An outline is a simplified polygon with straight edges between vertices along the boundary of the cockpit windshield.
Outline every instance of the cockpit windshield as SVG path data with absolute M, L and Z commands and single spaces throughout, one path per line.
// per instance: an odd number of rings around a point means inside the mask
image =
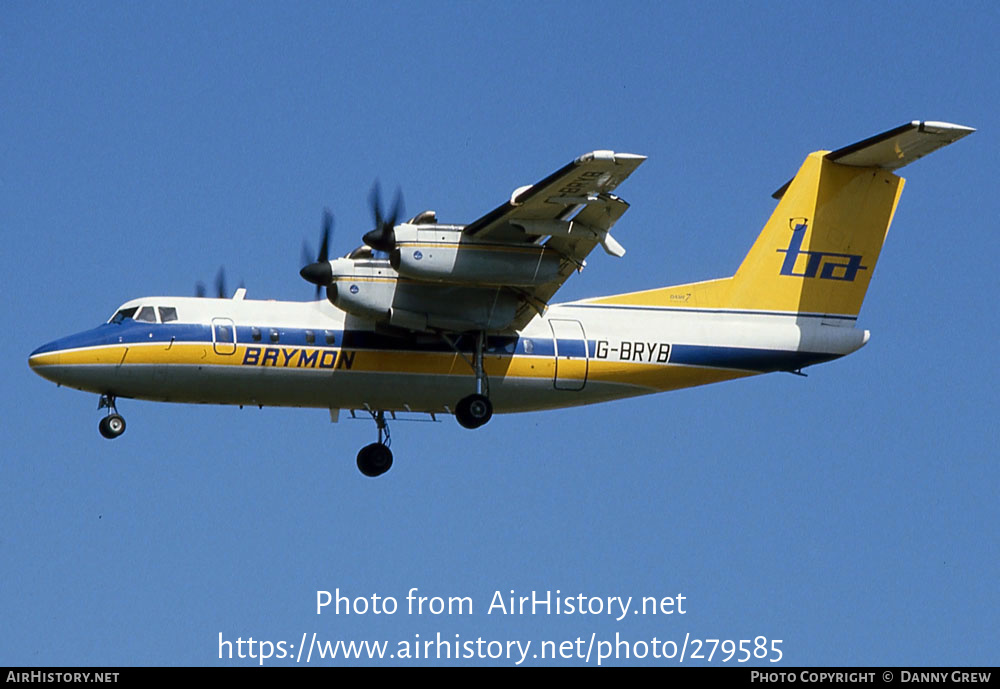
M 109 322 L 115 324 L 121 324 L 124 320 L 132 318 L 138 309 L 138 307 L 132 307 L 119 310 L 110 320 Z
M 176 307 L 170 306 L 158 306 L 145 305 L 125 308 L 123 308 L 117 311 L 109 321 L 112 324 L 121 324 L 127 320 L 131 320 L 148 323 L 164 323 L 173 322 L 178 320 L 178 316 Z M 157 311 L 159 314 L 159 321 L 156 315 Z

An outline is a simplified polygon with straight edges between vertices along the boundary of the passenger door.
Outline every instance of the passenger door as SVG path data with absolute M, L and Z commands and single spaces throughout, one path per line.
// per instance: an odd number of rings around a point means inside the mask
M 553 334 L 555 362 L 554 388 L 561 390 L 578 391 L 584 389 L 589 371 L 589 348 L 582 323 L 576 320 L 560 319 L 551 319 L 549 323 Z
M 236 349 L 236 331 L 235 326 L 232 320 L 227 318 L 212 318 L 212 328 L 213 348 L 216 354 L 225 355 L 231 355 L 235 353 Z

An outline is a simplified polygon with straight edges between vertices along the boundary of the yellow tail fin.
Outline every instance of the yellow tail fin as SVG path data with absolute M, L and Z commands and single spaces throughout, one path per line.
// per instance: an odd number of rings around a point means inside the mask
M 784 194 L 773 214 L 733 278 L 727 304 L 728 308 L 844 315 L 854 316 L 858 314 L 903 187 L 903 180 L 890 172 L 877 168 L 848 167 L 831 161 L 821 152 L 808 157 Z
M 590 300 L 594 303 L 784 312 L 853 317 L 858 315 L 905 182 L 892 171 L 975 130 L 945 123 L 914 122 L 833 152 L 820 151 L 809 155 L 793 179 L 776 194 L 781 201 L 733 277 Z

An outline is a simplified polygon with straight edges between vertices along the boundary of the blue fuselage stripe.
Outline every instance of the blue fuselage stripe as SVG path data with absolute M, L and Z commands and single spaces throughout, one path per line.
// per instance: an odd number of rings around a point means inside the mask
M 356 350 L 426 353 L 445 353 L 453 351 L 447 343 L 437 338 L 402 338 L 361 330 L 333 330 L 236 326 L 237 344 L 249 346 L 294 346 Z M 671 344 L 669 362 L 673 364 L 763 372 L 793 370 L 838 358 L 840 354 L 703 345 Z M 51 342 L 35 350 L 32 355 L 65 350 L 125 344 L 213 342 L 213 326 L 201 324 L 162 324 L 131 322 L 119 324 L 104 324 L 96 328 Z M 594 358 L 596 341 L 576 339 L 529 338 L 513 336 L 488 336 L 487 354 L 545 357 L 555 357 L 557 349 L 559 357 Z M 474 340 L 472 335 L 458 337 L 457 345 L 463 353 L 473 352 Z M 216 333 L 220 342 L 232 342 L 232 333 Z M 272 341 L 272 332 L 277 333 L 277 339 Z
M 837 354 L 730 347 L 674 344 L 671 350 L 670 363 L 694 366 L 727 368 L 765 372 L 798 370 L 802 367 L 835 359 L 842 355 Z

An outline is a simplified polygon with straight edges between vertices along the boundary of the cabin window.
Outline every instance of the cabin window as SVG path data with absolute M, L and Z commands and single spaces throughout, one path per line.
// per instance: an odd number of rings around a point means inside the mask
M 270 341 L 273 343 L 277 343 L 279 340 L 279 333 L 277 329 L 272 328 L 270 331 Z
M 137 307 L 128 308 L 119 310 L 112 318 L 110 322 L 116 324 L 121 324 L 124 320 L 132 318 L 138 309 Z
M 331 345 L 335 345 L 335 333 L 329 330 L 325 332 L 325 338 L 326 344 Z
M 261 342 L 262 336 L 261 331 L 259 327 L 251 327 L 251 334 L 253 341 L 257 342 Z
M 135 317 L 136 322 L 137 321 L 152 323 L 156 323 L 156 316 L 153 307 L 149 306 L 143 306 Z
M 307 344 L 315 344 L 315 333 L 310 330 L 305 330 L 305 340 Z
M 158 307 L 161 322 L 165 323 L 175 321 L 178 319 L 177 315 L 176 308 L 172 307 Z

